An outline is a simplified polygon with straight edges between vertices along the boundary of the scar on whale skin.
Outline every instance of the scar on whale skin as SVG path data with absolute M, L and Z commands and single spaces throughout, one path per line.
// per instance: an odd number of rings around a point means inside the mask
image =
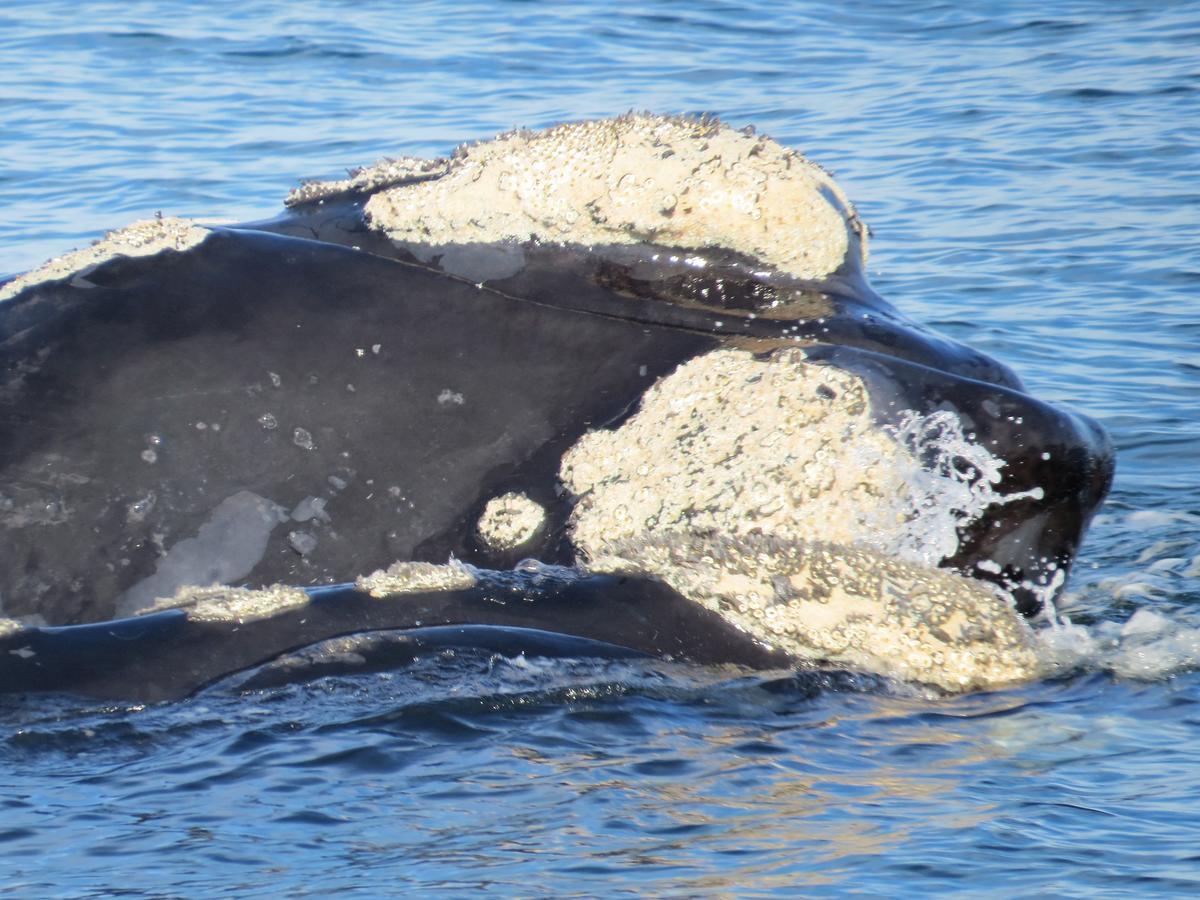
M 33 623 L 82 627 L 141 611 L 142 652 L 164 660 L 162 696 L 173 696 L 277 652 L 371 628 L 478 626 L 544 630 L 702 661 L 838 665 L 962 690 L 1011 683 L 1039 672 L 1023 619 L 1061 588 L 1087 524 L 1112 479 L 1112 446 L 1094 421 L 1035 400 L 1004 365 L 912 323 L 866 284 L 867 230 L 830 175 L 794 150 L 712 119 L 639 115 L 509 133 L 436 160 L 394 160 L 294 192 L 279 218 L 207 230 L 173 218 L 140 224 L 0 288 L 0 523 L 7 547 L 0 574 L 6 640 L 9 686 L 36 677 L 24 652 L 66 660 L 54 683 L 116 696 L 132 685 L 114 650 L 111 674 L 73 664 L 65 634 Z M 108 630 L 67 632 L 100 643 L 136 633 L 118 622 Z M 305 531 L 280 529 L 289 509 Z

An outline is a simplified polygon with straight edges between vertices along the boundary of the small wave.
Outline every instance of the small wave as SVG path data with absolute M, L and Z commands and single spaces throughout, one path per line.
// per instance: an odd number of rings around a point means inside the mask
M 1042 658 L 1052 671 L 1063 672 L 1080 669 L 1106 671 L 1120 678 L 1150 681 L 1157 681 L 1200 667 L 1200 626 L 1150 609 L 1139 609 L 1124 623 L 1104 622 L 1093 625 L 1074 624 L 1069 619 L 1037 631 Z
M 274 60 L 295 57 L 303 57 L 317 59 L 328 59 L 338 61 L 363 59 L 373 55 L 370 51 L 330 45 L 295 39 L 290 39 L 280 42 L 275 42 L 250 48 L 231 49 L 223 51 L 222 55 L 229 58 Z
M 1200 608 L 1193 604 L 1200 581 L 1200 516 L 1180 511 L 1138 510 L 1119 515 L 1107 514 L 1097 517 L 1096 526 L 1102 541 L 1116 540 L 1122 544 L 1135 534 L 1142 549 L 1131 559 L 1117 559 L 1114 570 L 1107 567 L 1082 571 L 1082 580 L 1059 601 L 1059 612 L 1049 608 L 1044 627 L 1037 630 L 1042 659 L 1052 673 L 1079 669 L 1108 672 L 1120 678 L 1155 681 L 1200 668 Z
M 1101 101 L 1131 98 L 1140 98 L 1158 96 L 1169 96 L 1192 93 L 1197 89 L 1187 84 L 1171 84 L 1164 86 L 1140 90 L 1088 87 L 1055 90 L 1048 92 L 1047 96 L 1053 98 L 1063 98 L 1087 101 Z

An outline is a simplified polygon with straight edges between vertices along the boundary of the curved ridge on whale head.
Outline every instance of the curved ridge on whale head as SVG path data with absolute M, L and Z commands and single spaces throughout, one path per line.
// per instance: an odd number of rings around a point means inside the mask
M 0 526 L 7 546 L 0 567 L 0 682 L 6 690 L 64 689 L 107 696 L 167 698 L 330 638 L 370 631 L 438 628 L 436 641 L 481 641 L 479 626 L 591 640 L 601 647 L 755 666 L 845 666 L 960 691 L 1029 679 L 1040 667 L 1026 616 L 1060 591 L 1085 529 L 1111 482 L 1112 448 L 1094 421 L 1033 399 L 1006 366 L 911 322 L 866 282 L 867 229 L 829 174 L 792 149 L 710 118 L 631 116 L 508 133 L 435 160 L 396 159 L 294 190 L 278 218 L 218 228 L 168 218 L 134 225 L 0 287 Z

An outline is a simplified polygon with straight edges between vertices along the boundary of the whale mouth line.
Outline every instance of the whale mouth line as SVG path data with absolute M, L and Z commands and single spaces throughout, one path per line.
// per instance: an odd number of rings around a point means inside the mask
M 302 595 L 305 602 L 293 603 L 276 589 L 258 592 L 235 588 L 183 589 L 173 605 L 162 605 L 135 616 L 84 625 L 28 627 L 0 636 L 0 681 L 7 692 L 66 690 L 100 698 L 155 702 L 180 699 L 206 686 L 233 678 L 239 691 L 338 674 L 349 675 L 400 667 L 417 656 L 455 648 L 555 658 L 660 659 L 706 665 L 735 665 L 750 671 L 871 672 L 918 683 L 912 672 L 886 671 L 838 653 L 796 655 L 793 648 L 772 647 L 760 636 L 697 604 L 697 595 L 685 596 L 656 577 L 617 569 L 607 560 L 592 569 L 569 569 L 527 561 L 521 568 L 505 572 L 474 571 L 479 581 L 469 589 L 433 590 L 425 568 L 417 590 L 407 590 L 394 573 L 391 593 L 365 591 L 354 583 L 285 590 Z M 696 632 L 665 650 L 648 636 L 667 622 L 678 622 L 682 612 Z M 181 653 L 204 663 L 149 681 L 128 678 L 149 667 L 167 664 Z M 646 626 L 642 632 L 615 627 L 630 612 Z M 603 634 L 582 626 L 600 616 L 614 619 Z M 964 686 L 936 679 L 923 682 L 942 692 L 956 692 Z M 568 617 L 557 624 L 547 618 L 555 609 Z M 1028 673 L 1010 669 L 1010 681 L 1022 680 Z M 397 564 L 408 569 L 429 564 Z M 262 602 L 247 603 L 256 593 Z

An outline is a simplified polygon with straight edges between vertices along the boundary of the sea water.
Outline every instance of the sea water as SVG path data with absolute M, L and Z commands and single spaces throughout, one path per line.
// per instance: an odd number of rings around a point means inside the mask
M 142 708 L 50 697 L 0 700 L 0 892 L 18 896 L 297 896 L 459 893 L 482 887 L 500 895 L 826 896 L 856 891 L 886 895 L 1110 896 L 1200 891 L 1200 104 L 1200 3 L 1163 0 L 777 2 L 311 2 L 7 2 L 0 11 L 0 272 L 16 272 L 155 211 L 226 222 L 270 216 L 299 178 L 330 177 L 383 156 L 444 154 L 464 140 L 633 109 L 715 113 L 736 126 L 750 124 L 830 167 L 873 230 L 870 276 L 877 290 L 908 314 L 1015 367 L 1035 396 L 1093 414 L 1112 432 L 1120 459 L 1113 494 L 1093 525 L 1054 623 L 1038 626 L 1060 674 L 1017 689 L 946 699 L 911 686 L 851 675 L 768 676 L 655 661 L 551 661 L 449 652 L 399 670 L 240 694 L 217 685 L 184 702 Z

